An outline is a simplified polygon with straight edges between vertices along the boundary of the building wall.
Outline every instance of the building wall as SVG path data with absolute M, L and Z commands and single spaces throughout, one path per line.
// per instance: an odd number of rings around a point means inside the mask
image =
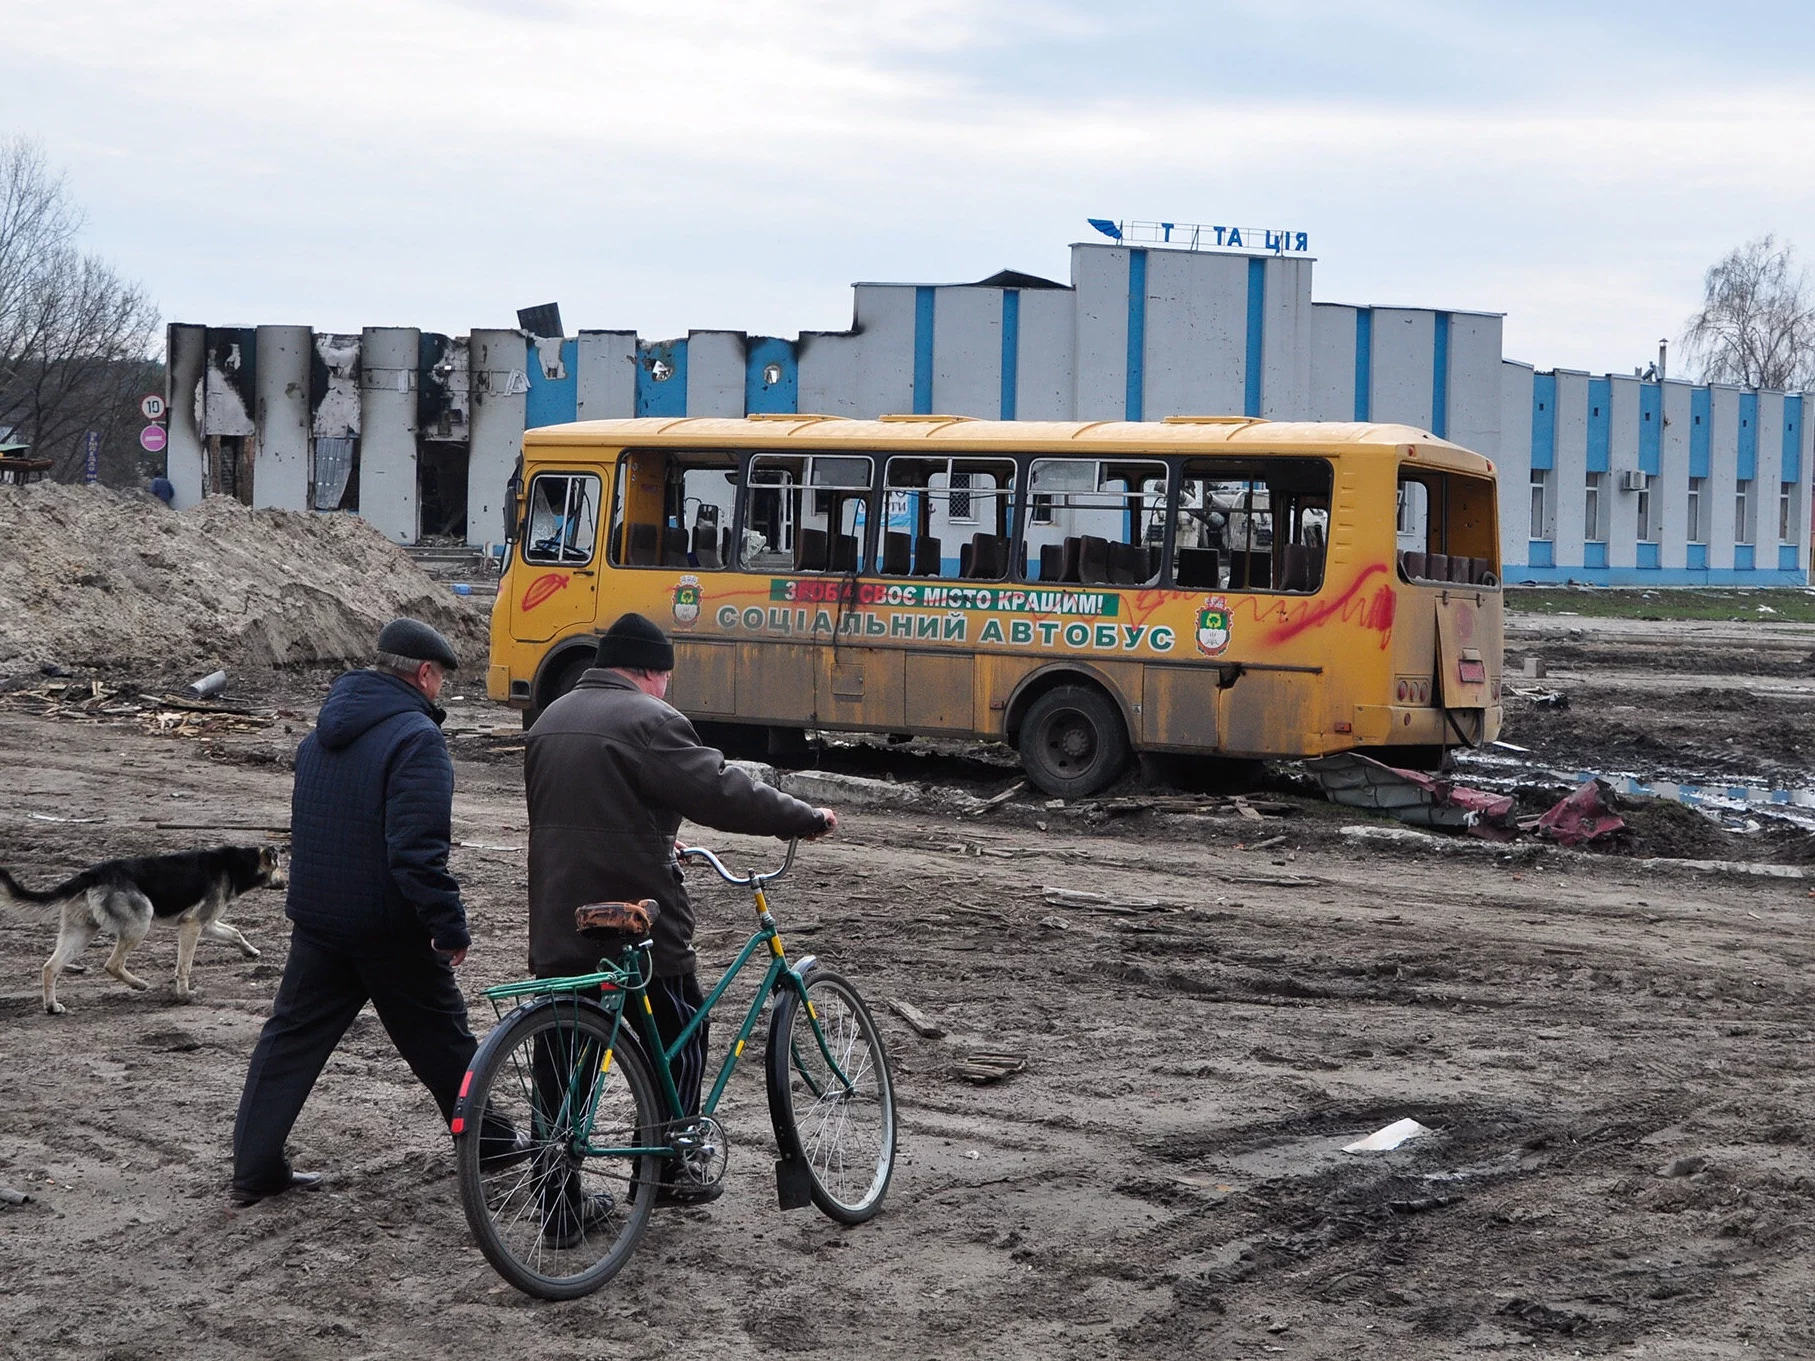
M 468 539 L 489 542 L 502 530 L 502 496 L 527 426 L 606 417 L 806 412 L 859 417 L 911 412 L 1029 420 L 1155 420 L 1177 413 L 1409 423 L 1493 458 L 1501 478 L 1502 561 L 1509 581 L 1806 583 L 1815 443 L 1799 397 L 1540 369 L 1502 357 L 1503 319 L 1494 313 L 1313 302 L 1312 259 L 1086 243 L 1072 246 L 1069 284 L 1037 287 L 1011 277 L 978 284 L 856 284 L 851 329 L 775 337 L 695 330 L 684 339 L 645 341 L 628 331 L 584 331 L 572 339 L 533 340 L 517 330 L 475 331 L 466 341 L 380 327 L 354 337 L 313 336 L 301 327 L 170 328 L 169 472 L 181 506 L 203 495 L 215 436 L 246 436 L 256 504 L 302 508 L 310 503 L 315 439 L 359 440 L 359 509 L 390 537 L 409 543 L 418 535 L 417 453 L 423 441 L 468 439 Z M 1752 544 L 1734 543 L 1735 489 L 1743 459 L 1750 465 Z M 1705 459 L 1704 543 L 1688 541 L 1688 479 Z M 441 399 L 470 406 L 464 426 L 420 425 Z M 1602 529 L 1592 538 L 1585 521 L 1589 470 L 1600 472 Z M 1547 472 L 1548 524 L 1531 524 L 1532 470 Z M 1792 490 L 1788 544 L 1779 539 L 1779 497 L 1787 469 Z M 1651 538 L 1640 537 L 1638 475 L 1654 506 Z

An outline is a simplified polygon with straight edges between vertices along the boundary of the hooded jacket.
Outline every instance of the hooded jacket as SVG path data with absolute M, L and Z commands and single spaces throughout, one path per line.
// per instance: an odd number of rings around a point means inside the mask
M 370 670 L 347 673 L 335 681 L 312 732 L 298 748 L 292 810 L 292 852 L 285 912 L 303 933 L 334 943 L 383 948 L 431 942 L 439 950 L 454 951 L 471 943 L 457 883 L 448 871 L 453 768 L 439 725 L 445 715 L 419 691 L 398 677 Z
M 812 836 L 823 830 L 823 819 L 815 807 L 754 780 L 700 740 L 685 716 L 608 669 L 585 671 L 575 688 L 548 706 L 528 734 L 525 767 L 529 820 L 530 966 L 539 977 L 590 973 L 598 964 L 600 948 L 577 934 L 573 909 L 595 901 L 655 900 L 661 909 L 652 933 L 655 973 L 667 977 L 694 971 L 693 914 L 673 852 L 674 838 L 684 818 L 724 831 L 783 837 Z

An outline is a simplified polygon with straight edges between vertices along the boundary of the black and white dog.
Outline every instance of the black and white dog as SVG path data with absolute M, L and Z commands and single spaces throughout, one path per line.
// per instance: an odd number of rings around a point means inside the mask
M 131 988 L 142 990 L 150 986 L 126 968 L 127 955 L 147 937 L 154 919 L 175 919 L 179 933 L 175 990 L 181 999 L 191 997 L 191 967 L 201 937 L 235 944 L 248 959 L 260 954 L 236 928 L 220 920 L 231 900 L 255 887 L 283 887 L 285 883 L 274 848 L 226 846 L 208 850 L 103 862 L 42 893 L 25 889 L 4 869 L 0 867 L 0 906 L 60 920 L 57 943 L 42 972 L 43 1006 L 50 1015 L 66 1011 L 54 995 L 57 978 L 98 934 L 111 933 L 116 944 L 104 968 Z

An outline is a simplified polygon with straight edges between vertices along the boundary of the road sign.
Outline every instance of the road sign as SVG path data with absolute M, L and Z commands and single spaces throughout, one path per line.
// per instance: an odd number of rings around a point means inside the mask
M 167 440 L 166 433 L 163 427 L 158 425 L 148 425 L 140 432 L 139 441 L 142 448 L 149 453 L 159 453 L 166 447 Z
M 101 438 L 97 432 L 90 431 L 85 434 L 83 443 L 84 451 L 84 482 L 91 483 L 98 481 L 99 461 Z
M 140 399 L 139 408 L 144 418 L 150 421 L 159 421 L 163 419 L 166 413 L 166 405 L 164 397 L 159 394 L 149 394 Z

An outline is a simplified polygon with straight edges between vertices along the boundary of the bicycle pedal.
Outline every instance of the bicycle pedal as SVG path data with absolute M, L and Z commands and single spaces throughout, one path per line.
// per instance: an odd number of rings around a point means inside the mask
M 798 1158 L 783 1157 L 775 1162 L 775 1169 L 779 1206 L 783 1211 L 804 1208 L 811 1204 L 811 1179 L 806 1164 Z

